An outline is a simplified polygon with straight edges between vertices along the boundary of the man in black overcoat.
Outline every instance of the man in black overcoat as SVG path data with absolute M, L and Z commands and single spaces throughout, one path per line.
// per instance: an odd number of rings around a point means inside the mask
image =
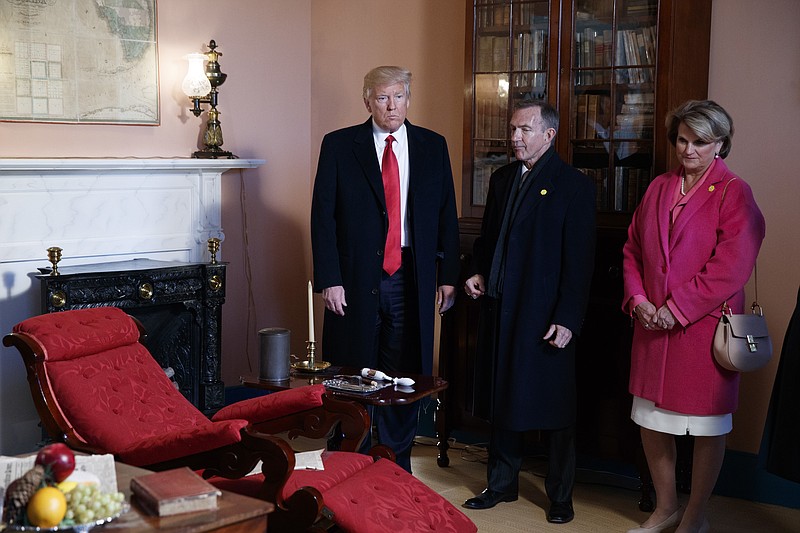
M 443 313 L 453 305 L 459 268 L 458 229 L 453 180 L 446 139 L 433 131 L 412 125 L 406 118 L 410 97 L 411 72 L 399 67 L 376 67 L 364 77 L 363 100 L 371 116 L 366 122 L 327 134 L 323 139 L 313 193 L 311 223 L 315 289 L 322 292 L 326 308 L 323 327 L 322 356 L 336 365 L 378 369 L 395 378 L 408 373 L 432 374 L 435 309 Z M 398 464 L 410 471 L 410 452 L 417 426 L 418 404 L 407 406 L 382 407 L 371 410 L 379 441 L 395 450 Z M 395 156 L 399 178 L 399 270 L 387 267 L 383 260 L 390 257 L 390 217 L 382 173 L 389 146 Z
M 544 487 L 551 502 L 547 518 L 552 523 L 565 523 L 573 519 L 572 494 L 575 472 L 575 440 L 576 398 L 574 337 L 579 335 L 586 308 L 594 262 L 595 222 L 595 187 L 589 178 L 560 159 L 553 146 L 558 127 L 558 113 L 547 103 L 527 99 L 517 104 L 511 120 L 511 141 L 517 161 L 500 168 L 491 176 L 481 233 L 474 246 L 474 274 L 466 280 L 465 291 L 470 297 L 482 299 L 474 391 L 486 391 L 485 398 L 476 400 L 476 412 L 492 420 L 487 478 L 489 488 L 464 503 L 466 508 L 485 509 L 518 498 L 518 476 L 524 453 L 524 433 L 529 430 L 549 430 L 549 468 Z

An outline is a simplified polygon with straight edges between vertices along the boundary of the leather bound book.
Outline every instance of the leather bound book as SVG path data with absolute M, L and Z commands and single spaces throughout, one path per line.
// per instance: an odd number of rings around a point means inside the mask
M 131 491 L 142 508 L 150 514 L 158 516 L 166 516 L 193 511 L 213 510 L 217 508 L 217 498 L 222 492 L 187 467 L 173 469 L 135 477 L 131 479 L 130 487 Z

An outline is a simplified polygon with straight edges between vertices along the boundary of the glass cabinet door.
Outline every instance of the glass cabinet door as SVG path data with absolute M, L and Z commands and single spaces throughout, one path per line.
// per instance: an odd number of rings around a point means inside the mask
M 472 84 L 470 152 L 471 169 L 466 169 L 471 182 L 469 198 L 465 198 L 465 208 L 485 205 L 490 175 L 498 168 L 510 162 L 513 156 L 508 142 L 510 113 L 515 102 L 528 97 L 547 98 L 550 28 L 550 2 L 546 0 L 530 1 L 504 0 L 473 0 L 473 23 Z
M 596 203 L 598 211 L 629 213 L 635 209 L 653 176 L 654 164 L 653 144 L 656 67 L 658 0 L 579 0 L 574 3 L 573 21 L 570 110 L 570 161 L 595 180 L 597 194 Z

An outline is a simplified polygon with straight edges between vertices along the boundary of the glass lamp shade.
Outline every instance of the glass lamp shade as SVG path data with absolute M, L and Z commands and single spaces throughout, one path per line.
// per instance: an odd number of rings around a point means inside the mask
M 189 65 L 187 73 L 182 83 L 182 91 L 191 98 L 201 98 L 207 95 L 211 90 L 211 85 L 205 73 L 204 63 L 207 58 L 205 54 L 199 53 L 191 53 L 186 56 Z

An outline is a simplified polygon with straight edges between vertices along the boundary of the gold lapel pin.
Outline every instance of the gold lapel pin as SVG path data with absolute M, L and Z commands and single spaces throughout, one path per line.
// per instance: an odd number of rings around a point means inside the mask
M 540 192 L 540 195 L 544 196 L 549 192 L 545 189 L 542 189 Z
M 712 186 L 709 186 L 708 190 L 709 192 L 713 192 L 715 190 L 715 186 L 714 185 L 710 185 Z

